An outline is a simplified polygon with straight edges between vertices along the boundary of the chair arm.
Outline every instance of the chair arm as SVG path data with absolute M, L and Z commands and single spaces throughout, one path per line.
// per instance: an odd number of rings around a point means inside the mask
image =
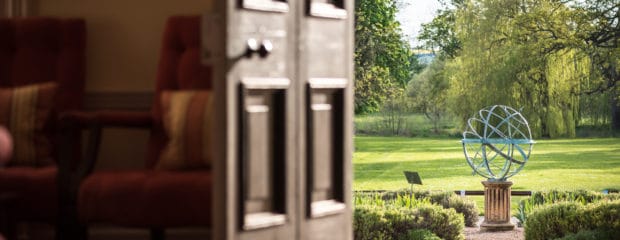
M 64 112 L 60 114 L 57 123 L 59 134 L 57 134 L 59 146 L 58 150 L 59 182 L 68 187 L 60 190 L 71 199 L 76 197 L 80 182 L 84 178 L 92 173 L 96 165 L 101 139 L 101 135 L 103 128 L 110 127 L 120 127 L 150 129 L 153 124 L 151 112 L 145 111 L 103 110 L 90 112 L 76 111 Z M 83 135 L 81 130 L 86 130 L 88 133 L 83 154 L 76 155 L 75 147 L 81 148 Z
M 119 127 L 142 128 L 151 128 L 153 120 L 151 113 L 147 111 L 137 111 L 115 110 L 100 110 L 98 111 L 92 111 L 88 112 L 80 111 L 75 111 L 65 112 L 60 115 L 59 120 L 60 123 L 70 123 L 68 127 L 76 127 L 85 128 L 94 124 L 103 126 L 104 127 Z

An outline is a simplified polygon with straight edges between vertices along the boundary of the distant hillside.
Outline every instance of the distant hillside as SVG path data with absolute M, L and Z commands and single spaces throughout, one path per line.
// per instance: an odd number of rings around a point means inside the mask
M 436 56 L 432 53 L 416 53 L 415 55 L 417 56 L 419 63 L 426 64 L 430 64 L 433 60 L 435 57 Z

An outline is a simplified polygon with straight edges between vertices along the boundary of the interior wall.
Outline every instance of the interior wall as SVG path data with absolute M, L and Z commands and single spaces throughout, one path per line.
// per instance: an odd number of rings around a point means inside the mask
M 72 17 L 84 18 L 86 22 L 87 33 L 86 70 L 86 93 L 108 93 L 112 96 L 135 93 L 139 96 L 144 96 L 143 92 L 153 92 L 163 30 L 166 19 L 173 15 L 188 15 L 201 14 L 211 9 L 212 0 L 73 0 L 31 0 L 31 14 L 37 16 Z M 108 129 L 103 132 L 103 136 L 97 169 L 122 169 L 142 167 L 149 132 L 144 130 L 114 129 Z M 106 105 L 104 102 L 95 105 Z M 86 106 L 93 104 L 85 102 Z
M 34 0 L 32 8 L 33 15 L 44 16 L 75 17 L 85 18 L 87 26 L 87 91 L 153 91 L 162 33 L 166 19 L 172 15 L 183 15 L 202 14 L 211 8 L 212 0 L 67 0 Z
M 21 17 L 28 16 L 30 15 L 29 6 L 30 1 L 28 0 L 0 0 L 0 17 Z

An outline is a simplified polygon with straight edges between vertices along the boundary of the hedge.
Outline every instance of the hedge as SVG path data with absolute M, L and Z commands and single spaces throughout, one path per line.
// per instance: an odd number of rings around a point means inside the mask
M 620 230 L 620 200 L 603 201 L 586 205 L 581 204 L 577 202 L 563 202 L 536 208 L 528 215 L 528 219 L 525 228 L 525 237 L 529 240 L 537 240 L 561 238 L 572 234 L 576 234 L 584 231 L 601 230 L 609 229 L 615 231 Z
M 430 231 L 426 229 L 419 229 L 417 230 L 411 230 L 405 235 L 398 239 L 400 240 L 443 240 Z
M 417 190 L 413 192 L 413 199 L 418 202 L 428 202 L 434 204 L 440 205 L 444 208 L 453 208 L 457 212 L 462 214 L 464 218 L 465 226 L 470 227 L 475 227 L 479 218 L 479 211 L 474 200 L 461 197 L 451 191 L 427 191 Z M 377 192 L 360 192 L 356 193 L 356 198 L 357 202 L 363 202 L 368 203 L 369 200 L 374 205 L 395 205 L 403 207 L 410 207 L 413 203 L 408 201 L 412 193 L 407 190 L 401 190 L 397 191 Z
M 557 239 L 560 240 L 615 240 L 619 238 L 620 234 L 620 230 L 616 229 L 598 229 L 594 230 L 587 230 L 578 232 L 578 233 L 566 235 L 565 237 L 559 238 Z
M 372 240 L 376 239 L 393 240 L 399 240 L 414 233 L 412 231 L 417 230 L 426 229 L 442 239 L 464 239 L 463 231 L 464 227 L 463 217 L 452 209 L 445 209 L 439 206 L 433 205 L 426 205 L 415 208 L 400 207 L 394 206 L 385 206 L 359 205 L 355 207 L 354 216 L 354 235 L 356 240 Z
M 520 201 L 515 216 L 521 223 L 526 224 L 527 222 L 527 217 L 533 209 L 539 206 L 552 204 L 560 202 L 574 202 L 582 204 L 587 204 L 605 200 L 607 201 L 612 200 L 620 200 L 620 194 L 616 193 L 608 194 L 603 194 L 598 192 L 583 190 L 572 191 L 550 190 L 546 191 L 534 192 L 530 197 Z

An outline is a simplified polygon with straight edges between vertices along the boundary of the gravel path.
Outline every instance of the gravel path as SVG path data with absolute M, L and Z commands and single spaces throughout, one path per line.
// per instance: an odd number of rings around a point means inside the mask
M 465 230 L 465 236 L 466 240 L 524 240 L 524 229 L 521 227 L 515 227 L 515 229 L 511 231 L 493 232 L 488 232 L 480 231 L 479 227 L 466 227 Z M 482 223 L 484 217 L 481 217 L 479 223 L 478 221 L 478 226 Z M 516 219 L 513 218 L 512 222 L 516 224 Z

